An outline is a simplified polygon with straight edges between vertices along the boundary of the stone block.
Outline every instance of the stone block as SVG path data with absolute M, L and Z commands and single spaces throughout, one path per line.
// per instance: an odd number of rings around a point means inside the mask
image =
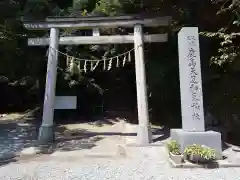
M 194 132 L 190 131 L 185 131 L 182 129 L 171 129 L 170 134 L 172 140 L 176 140 L 179 143 L 180 147 L 180 151 L 183 152 L 185 148 L 189 145 L 195 144 L 199 144 L 207 146 L 216 150 L 217 156 L 218 159 L 222 159 L 222 148 L 221 133 L 213 131 Z
M 182 129 L 195 132 L 196 131 L 205 131 L 205 126 L 203 104 L 202 85 L 201 72 L 200 55 L 199 38 L 198 27 L 183 27 L 178 34 L 178 41 L 179 63 L 180 86 L 181 96 L 181 101 L 182 123 Z

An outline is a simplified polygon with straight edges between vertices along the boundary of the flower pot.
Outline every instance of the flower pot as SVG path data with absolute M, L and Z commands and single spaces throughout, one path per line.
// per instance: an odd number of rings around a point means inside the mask
M 169 156 L 174 163 L 179 164 L 183 163 L 183 159 L 184 159 L 182 154 L 178 155 L 174 154 L 170 152 L 169 151 Z
M 208 164 L 213 162 L 213 160 L 211 159 L 206 159 L 200 156 L 200 155 L 191 154 L 186 156 L 187 160 L 193 163 L 198 164 Z

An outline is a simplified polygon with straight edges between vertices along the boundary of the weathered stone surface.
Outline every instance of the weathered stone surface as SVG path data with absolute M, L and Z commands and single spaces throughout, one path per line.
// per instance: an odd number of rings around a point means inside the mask
M 204 114 L 203 109 L 202 86 L 201 72 L 200 57 L 199 38 L 198 31 L 198 27 L 185 27 L 181 29 L 178 35 L 179 62 L 180 87 L 181 91 L 181 98 L 182 120 L 182 128 L 187 131 L 205 131 Z
M 183 152 L 186 147 L 186 146 L 194 144 L 199 144 L 207 146 L 212 148 L 216 150 L 218 157 L 218 159 L 222 159 L 222 147 L 221 134 L 217 132 L 212 131 L 200 132 L 191 132 L 180 129 L 171 129 L 171 133 L 170 131 L 171 137 L 174 141 L 175 140 L 179 143 L 181 152 Z

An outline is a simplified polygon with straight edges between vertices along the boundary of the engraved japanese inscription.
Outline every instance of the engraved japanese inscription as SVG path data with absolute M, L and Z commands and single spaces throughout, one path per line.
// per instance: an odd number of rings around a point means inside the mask
M 182 122 L 182 129 L 189 131 L 205 131 L 204 116 L 203 109 L 202 86 L 201 74 L 200 59 L 200 51 L 199 44 L 198 27 L 185 27 L 181 29 L 178 35 L 179 62 L 180 87 L 181 93 L 181 100 Z
M 188 65 L 190 69 L 189 76 L 190 77 L 189 88 L 191 92 L 191 98 L 192 102 L 191 104 L 192 112 L 192 116 L 193 120 L 200 120 L 200 100 L 199 96 L 201 92 L 200 93 L 199 83 L 196 78 L 197 75 L 200 75 L 197 73 L 196 66 L 196 50 L 197 46 L 196 44 L 196 40 L 195 36 L 187 36 L 188 46 L 188 53 L 187 57 L 188 61 Z

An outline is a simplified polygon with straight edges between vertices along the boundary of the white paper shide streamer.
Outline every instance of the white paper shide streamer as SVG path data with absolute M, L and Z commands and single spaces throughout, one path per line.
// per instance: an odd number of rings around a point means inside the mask
M 106 69 L 106 65 L 107 61 L 106 63 L 107 60 L 104 59 L 103 62 L 103 64 L 104 62 L 103 67 L 104 72 Z
M 103 68 L 104 72 L 106 70 L 108 71 L 112 69 L 114 63 L 117 68 L 120 67 L 124 67 L 127 62 L 131 62 L 131 51 L 135 50 L 133 49 L 117 56 L 103 59 L 97 60 L 80 59 L 72 56 L 70 56 L 64 53 L 60 52 L 58 53 L 65 55 L 66 57 L 66 61 L 67 71 L 71 73 L 73 76 L 73 74 L 77 74 L 83 72 L 87 73 L 89 71 L 94 71 L 99 66 L 100 62 L 103 62 Z M 81 67 L 81 65 L 82 61 L 83 63 Z
M 131 51 L 129 51 L 128 54 L 128 62 L 131 62 Z
M 96 69 L 100 61 L 97 61 L 93 67 L 93 71 Z
M 86 74 L 87 70 L 87 60 L 85 60 L 84 65 L 84 71 Z
M 117 55 L 116 59 L 117 59 L 116 63 L 116 67 L 119 67 L 119 57 Z
M 111 70 L 112 66 L 112 57 L 109 61 L 108 66 L 108 71 Z
M 81 61 L 79 61 L 78 64 L 78 71 L 81 72 Z
M 125 54 L 123 60 L 123 65 L 122 65 L 124 68 L 126 61 L 127 58 Z
M 93 61 L 91 61 L 91 71 L 93 71 Z

